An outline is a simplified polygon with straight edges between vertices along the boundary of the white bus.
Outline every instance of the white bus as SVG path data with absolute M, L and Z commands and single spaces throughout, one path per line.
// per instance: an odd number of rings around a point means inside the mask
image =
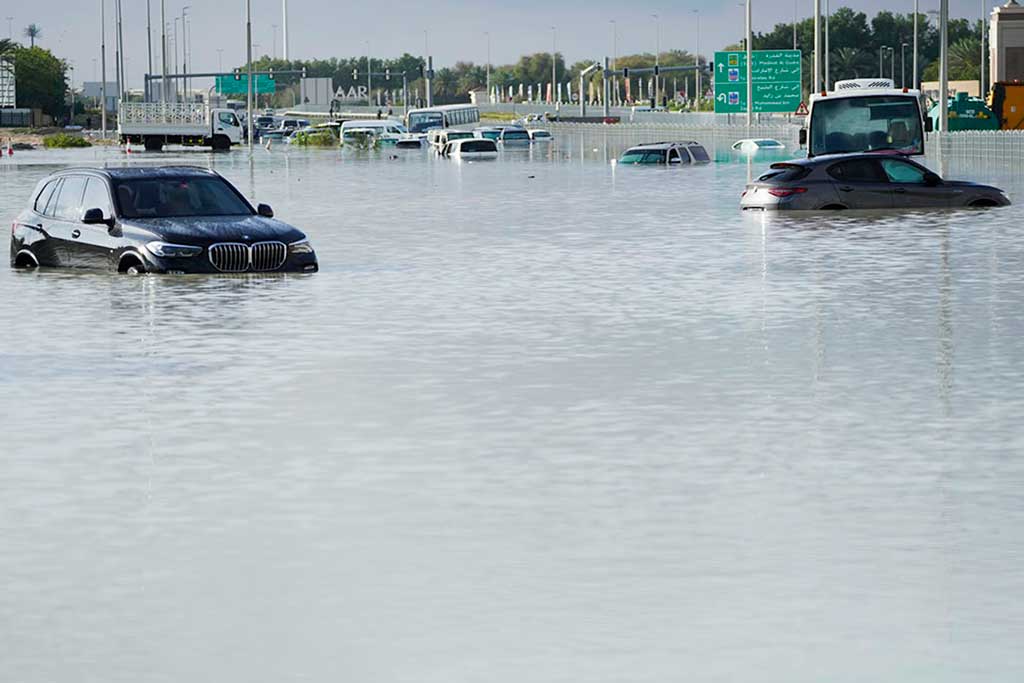
M 405 123 L 411 133 L 424 133 L 429 130 L 439 128 L 443 129 L 467 126 L 474 126 L 480 122 L 480 110 L 476 105 L 468 104 L 456 104 L 410 110 L 406 116 Z
M 812 95 L 808 123 L 809 130 L 801 130 L 801 144 L 807 144 L 808 157 L 830 154 L 892 150 L 909 155 L 921 155 L 925 154 L 924 133 L 931 131 L 931 119 L 924 120 L 919 90 L 897 89 L 890 79 L 858 79 L 837 82 L 831 92 Z

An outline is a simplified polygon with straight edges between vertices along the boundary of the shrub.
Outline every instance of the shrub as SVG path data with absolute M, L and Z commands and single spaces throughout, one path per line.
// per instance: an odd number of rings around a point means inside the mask
M 93 146 L 89 141 L 80 136 L 63 133 L 56 133 L 58 134 L 48 135 L 43 138 L 43 143 L 46 148 L 84 148 Z
M 300 146 L 315 147 L 334 147 L 338 146 L 338 140 L 330 130 L 323 130 L 312 132 L 302 132 L 294 134 L 293 144 Z
M 348 144 L 353 148 L 366 150 L 379 148 L 380 144 L 380 140 L 378 136 L 370 132 L 356 131 L 348 133 Z

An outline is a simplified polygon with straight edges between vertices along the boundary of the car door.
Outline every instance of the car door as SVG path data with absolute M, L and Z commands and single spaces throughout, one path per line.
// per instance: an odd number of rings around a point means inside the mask
M 850 209 L 876 209 L 893 208 L 893 187 L 877 159 L 861 157 L 838 162 L 830 166 L 827 172 L 832 178 L 835 189 L 841 201 Z
M 30 237 L 32 251 L 41 266 L 57 266 L 64 265 L 58 247 L 59 243 L 51 234 L 56 199 L 63 179 L 57 178 L 47 183 L 34 201 L 31 213 L 27 214 L 30 218 L 25 223 L 26 227 L 39 234 Z
M 889 158 L 881 160 L 881 164 L 893 187 L 895 206 L 902 208 L 941 208 L 950 206 L 956 188 L 940 183 L 936 185 L 930 185 L 925 181 L 929 171 L 923 167 L 903 159 Z
M 79 229 L 81 233 L 77 245 L 83 266 L 100 269 L 108 269 L 112 267 L 114 254 L 120 243 L 120 239 L 108 224 L 87 224 L 81 223 Z M 82 201 L 82 214 L 91 209 L 101 209 L 106 220 L 114 217 L 111 198 L 107 182 L 100 177 L 88 177 Z
M 61 265 L 71 267 L 83 267 L 85 258 L 81 248 L 82 226 L 80 222 L 82 212 L 81 205 L 87 179 L 80 175 L 69 175 L 64 177 L 59 189 L 55 194 L 56 199 L 48 205 L 47 231 L 54 242 L 57 255 Z

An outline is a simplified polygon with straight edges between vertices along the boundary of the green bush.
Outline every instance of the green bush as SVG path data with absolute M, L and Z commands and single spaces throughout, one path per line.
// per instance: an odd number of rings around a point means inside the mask
M 43 143 L 46 148 L 54 149 L 57 148 L 84 148 L 93 146 L 89 141 L 80 136 L 63 133 L 56 133 L 58 134 L 48 135 L 43 138 Z
M 338 140 L 330 130 L 322 130 L 313 132 L 302 132 L 294 134 L 293 144 L 300 146 L 313 147 L 335 147 L 339 145 Z
M 366 150 L 380 148 L 380 140 L 378 136 L 370 132 L 354 131 L 347 134 L 348 144 L 351 148 Z

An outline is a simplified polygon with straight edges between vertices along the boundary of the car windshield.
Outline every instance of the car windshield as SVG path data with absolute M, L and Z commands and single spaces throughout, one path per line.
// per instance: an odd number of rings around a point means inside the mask
M 529 133 L 526 131 L 508 131 L 508 130 L 503 133 L 503 139 L 508 140 L 529 140 Z
M 923 134 L 919 107 L 915 97 L 899 95 L 880 95 L 867 97 L 823 98 L 815 102 L 812 112 L 810 155 L 816 155 L 887 150 L 897 150 L 909 154 L 923 154 Z
M 252 209 L 225 180 L 213 177 L 174 177 L 119 180 L 114 183 L 115 195 L 119 210 L 119 215 L 125 218 L 157 218 L 238 215 L 252 215 Z
M 420 113 L 409 113 L 409 130 L 414 133 L 422 133 L 434 128 L 439 128 L 443 127 L 443 117 L 441 113 L 431 112 L 424 112 Z
M 664 163 L 665 157 L 665 152 L 661 150 L 648 151 L 644 150 L 630 150 L 625 153 L 619 163 L 626 164 L 655 164 Z

